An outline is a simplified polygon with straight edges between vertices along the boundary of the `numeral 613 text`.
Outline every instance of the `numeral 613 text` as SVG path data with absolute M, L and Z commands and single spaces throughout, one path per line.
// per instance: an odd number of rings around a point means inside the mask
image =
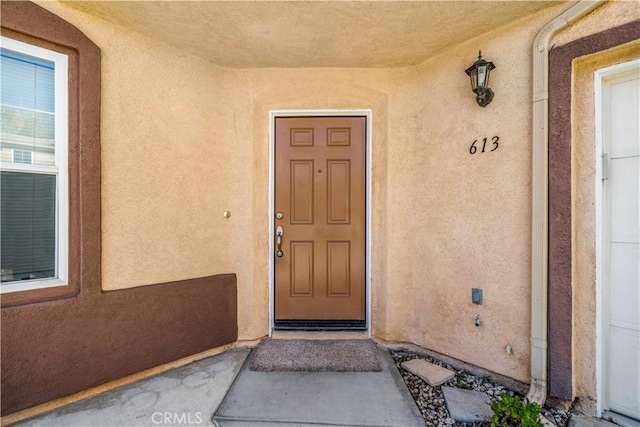
M 469 153 L 472 155 L 478 152 L 483 153 L 488 152 L 492 152 L 498 149 L 499 145 L 499 136 L 493 136 L 489 142 L 486 137 L 481 140 L 478 139 L 474 140 L 469 149 Z

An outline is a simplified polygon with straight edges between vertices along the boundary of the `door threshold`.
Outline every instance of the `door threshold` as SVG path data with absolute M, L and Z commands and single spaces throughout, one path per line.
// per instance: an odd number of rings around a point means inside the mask
M 274 331 L 367 331 L 366 321 L 342 320 L 275 320 Z
M 271 338 L 275 339 L 296 340 L 294 339 L 305 340 L 344 340 L 365 339 L 369 339 L 369 335 L 367 331 L 273 331 Z
M 605 411 L 602 415 L 602 419 L 607 420 L 624 427 L 640 427 L 640 421 L 621 414 L 616 413 L 611 411 Z

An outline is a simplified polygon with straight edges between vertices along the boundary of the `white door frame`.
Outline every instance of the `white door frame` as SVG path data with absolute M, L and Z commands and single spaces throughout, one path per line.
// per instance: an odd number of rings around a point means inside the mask
M 342 117 L 349 116 L 366 118 L 366 228 L 366 241 L 365 246 L 366 258 L 365 262 L 366 326 L 369 338 L 371 335 L 371 227 L 372 193 L 372 109 L 328 109 L 326 110 L 270 110 L 269 115 L 269 203 L 268 210 L 269 256 L 268 260 L 269 272 L 269 336 L 271 336 L 274 328 L 275 268 L 275 255 L 274 237 L 275 221 L 274 217 L 275 201 L 275 118 L 280 117 Z
M 596 162 L 595 175 L 595 200 L 596 240 L 595 244 L 596 254 L 596 372 L 597 416 L 601 417 L 609 403 L 609 392 L 607 384 L 606 371 L 607 356 L 606 351 L 608 347 L 605 330 L 608 320 L 607 304 L 608 300 L 608 287 L 604 278 L 605 269 L 609 262 L 608 255 L 604 250 L 604 243 L 608 236 L 608 231 L 604 228 L 608 218 L 605 218 L 604 211 L 606 205 L 603 176 L 604 167 L 609 165 L 604 165 L 603 157 L 605 141 L 605 132 L 603 108 L 605 81 L 640 67 L 640 58 L 596 70 L 594 74 L 595 131 L 595 158 Z

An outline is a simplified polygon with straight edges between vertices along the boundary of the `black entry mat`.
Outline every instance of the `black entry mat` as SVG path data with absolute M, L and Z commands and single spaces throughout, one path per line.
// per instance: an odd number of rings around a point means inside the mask
M 319 372 L 381 372 L 381 367 L 376 345 L 373 341 L 366 339 L 334 340 L 269 339 L 263 339 L 251 353 L 250 369 L 254 371 L 271 372 L 294 372 L 298 371 Z

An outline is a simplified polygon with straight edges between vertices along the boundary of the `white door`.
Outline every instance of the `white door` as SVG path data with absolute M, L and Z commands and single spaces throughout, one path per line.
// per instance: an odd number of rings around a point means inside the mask
M 640 420 L 640 208 L 640 60 L 620 66 L 612 67 L 602 74 L 602 122 L 603 150 L 605 154 L 603 190 L 604 205 L 603 220 L 603 253 L 604 340 L 605 408 Z

